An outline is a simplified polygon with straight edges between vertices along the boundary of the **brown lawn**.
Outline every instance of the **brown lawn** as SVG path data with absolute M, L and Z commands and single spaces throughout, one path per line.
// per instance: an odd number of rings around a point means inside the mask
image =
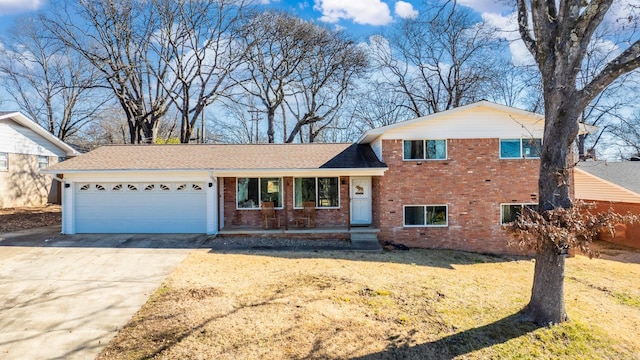
M 169 277 L 148 302 L 120 332 L 101 354 L 100 359 L 436 359 L 464 358 L 469 359 L 507 358 L 640 359 L 640 263 L 626 258 L 626 262 L 602 259 L 590 260 L 582 256 L 567 259 L 566 296 L 570 322 L 559 326 L 541 328 L 519 321 L 517 313 L 527 303 L 532 280 L 533 262 L 529 259 L 514 259 L 450 251 L 418 250 L 365 254 L 338 252 L 296 253 L 255 253 L 223 254 L 199 250 L 192 253 Z

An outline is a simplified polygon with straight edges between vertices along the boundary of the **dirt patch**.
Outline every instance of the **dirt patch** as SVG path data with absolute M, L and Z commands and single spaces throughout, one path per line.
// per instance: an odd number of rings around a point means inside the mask
M 640 296 L 636 281 L 640 274 L 640 265 L 577 256 L 567 260 L 566 300 L 571 322 L 545 329 L 521 321 L 518 314 L 529 298 L 534 265 L 533 261 L 450 251 L 411 250 L 379 253 L 311 252 L 255 252 L 226 254 L 200 250 L 191 253 L 100 355 L 98 359 L 364 359 L 426 359 L 551 358 L 575 359 L 634 358 L 640 356 L 640 339 L 636 336 L 640 323 L 640 307 L 635 305 Z
M 37 227 L 57 225 L 61 224 L 61 207 L 58 205 L 47 205 L 49 206 L 37 207 L 26 207 L 8 208 L 0 209 L 0 233 L 5 233 L 28 229 Z

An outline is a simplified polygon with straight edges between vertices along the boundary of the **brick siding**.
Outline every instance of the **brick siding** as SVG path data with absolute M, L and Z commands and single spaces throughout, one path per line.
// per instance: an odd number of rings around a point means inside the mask
M 615 236 L 608 233 L 601 233 L 599 239 L 613 243 L 640 249 L 640 224 L 637 223 L 633 224 L 617 224 L 615 227 Z M 611 208 L 616 212 L 622 214 L 632 213 L 640 216 L 640 204 L 634 203 L 620 203 L 596 202 L 596 208 L 592 211 L 599 212 L 606 212 Z
M 380 198 L 374 204 L 374 216 L 380 227 L 380 240 L 390 240 L 412 247 L 453 249 L 489 253 L 522 253 L 519 248 L 506 246 L 509 238 L 500 223 L 500 203 L 537 203 L 537 183 L 539 167 L 539 159 L 518 159 L 500 160 L 499 155 L 499 139 L 449 139 L 447 143 L 448 160 L 403 161 L 403 140 L 383 140 L 383 160 L 389 168 L 385 175 L 373 182 L 379 189 Z M 403 205 L 429 205 L 434 204 L 448 204 L 448 227 L 403 227 Z
M 224 227 L 237 226 L 246 226 L 257 227 L 261 226 L 261 213 L 259 209 L 236 209 L 236 178 L 226 177 L 224 181 Z M 339 181 L 340 193 L 340 208 L 336 209 L 324 209 L 320 208 L 316 209 L 316 227 L 347 226 L 349 219 L 349 177 L 340 177 Z M 293 177 L 283 177 L 284 189 L 284 201 L 288 218 L 288 227 L 295 227 L 295 219 L 296 213 L 302 211 L 293 207 Z M 281 218 L 281 226 L 285 228 L 285 209 L 280 210 L 276 210 Z

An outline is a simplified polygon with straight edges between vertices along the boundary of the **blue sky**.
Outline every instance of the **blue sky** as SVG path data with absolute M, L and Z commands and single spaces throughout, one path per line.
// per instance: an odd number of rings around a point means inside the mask
M 426 0 L 287 0 L 255 0 L 262 6 L 266 8 L 270 7 L 289 11 L 305 19 L 314 21 L 332 27 L 343 29 L 362 39 L 370 34 L 378 33 L 393 22 L 403 18 L 418 16 L 420 8 Z M 46 9 L 48 0 L 0 0 L 0 31 L 10 27 L 19 16 L 28 15 L 40 9 Z M 465 5 L 476 9 L 479 13 L 488 12 L 494 12 L 502 15 L 504 11 L 504 1 L 498 0 L 458 0 L 459 4 Z

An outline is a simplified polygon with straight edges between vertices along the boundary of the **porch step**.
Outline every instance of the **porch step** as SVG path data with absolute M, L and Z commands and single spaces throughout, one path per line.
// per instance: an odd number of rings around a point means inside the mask
M 350 238 L 352 242 L 377 242 L 378 240 L 377 233 L 371 232 L 353 232 L 352 230 Z
M 351 243 L 353 247 L 362 251 L 383 251 L 379 244 L 377 235 L 380 229 L 360 228 L 352 228 L 350 231 L 350 237 Z

